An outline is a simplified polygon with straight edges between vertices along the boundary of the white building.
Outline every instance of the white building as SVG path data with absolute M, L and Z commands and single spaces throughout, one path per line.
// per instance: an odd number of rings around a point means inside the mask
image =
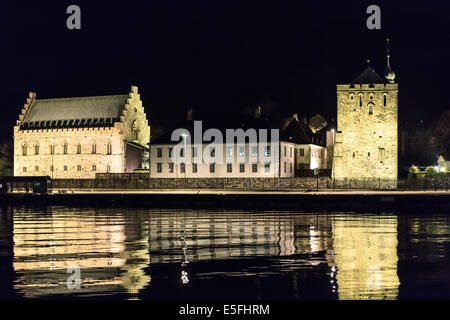
M 172 130 L 151 143 L 150 152 L 150 173 L 152 178 L 260 178 L 293 177 L 295 170 L 294 166 L 295 144 L 287 141 L 278 141 L 273 143 L 267 140 L 262 140 L 251 144 L 246 139 L 244 143 L 235 143 L 230 147 L 225 141 L 226 134 L 224 129 L 219 129 L 223 134 L 224 142 L 211 147 L 211 142 L 194 142 L 194 120 L 188 120 L 177 127 L 188 131 L 187 140 L 171 141 Z M 258 130 L 263 127 L 267 128 L 267 123 L 263 120 L 252 121 L 246 129 L 252 128 Z M 184 158 L 184 152 L 187 152 L 186 159 L 178 163 L 173 159 L 177 156 Z M 216 158 L 213 162 L 206 161 L 204 155 L 209 155 Z M 173 152 L 180 152 L 179 156 Z M 181 146 L 176 147 L 181 141 Z M 207 126 L 212 129 L 215 126 Z M 183 142 L 187 143 L 185 148 Z M 192 144 L 187 142 L 192 140 Z

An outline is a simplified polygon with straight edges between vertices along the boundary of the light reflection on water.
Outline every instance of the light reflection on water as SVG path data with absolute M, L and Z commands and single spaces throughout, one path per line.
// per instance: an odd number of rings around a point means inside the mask
M 450 278 L 444 270 L 450 266 L 448 252 L 450 241 L 448 218 L 444 216 L 422 217 L 398 216 L 391 214 L 377 215 L 349 213 L 326 214 L 322 213 L 256 212 L 175 210 L 117 209 L 80 209 L 54 207 L 43 210 L 18 208 L 2 209 L 0 256 L 6 257 L 14 255 L 9 266 L 2 262 L 1 273 L 12 274 L 10 297 L 27 298 L 84 298 L 197 299 L 222 298 L 349 299 L 390 299 L 417 297 L 429 290 L 441 298 L 448 298 Z M 70 290 L 67 285 L 69 267 L 80 267 L 81 288 Z M 426 264 L 428 269 L 415 273 L 414 263 Z M 8 297 L 7 288 L 2 295 Z

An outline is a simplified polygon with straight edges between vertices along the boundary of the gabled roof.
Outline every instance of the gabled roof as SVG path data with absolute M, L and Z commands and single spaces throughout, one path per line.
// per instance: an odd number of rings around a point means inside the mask
M 104 126 L 111 126 L 120 119 L 120 116 L 124 107 L 127 102 L 128 94 L 123 95 L 98 96 L 88 97 L 63 98 L 49 99 L 35 99 L 31 104 L 23 122 L 22 129 L 56 128 L 57 127 L 81 127 Z
M 375 72 L 375 70 L 370 67 L 366 68 L 361 74 L 352 81 L 352 83 L 357 84 L 362 84 L 381 83 L 386 83 L 386 80 Z
M 287 120 L 288 124 L 283 131 L 284 139 L 287 141 L 292 142 L 298 144 L 312 144 L 312 133 L 307 125 L 302 122 L 297 120 L 298 119 L 294 117 L 292 117 Z

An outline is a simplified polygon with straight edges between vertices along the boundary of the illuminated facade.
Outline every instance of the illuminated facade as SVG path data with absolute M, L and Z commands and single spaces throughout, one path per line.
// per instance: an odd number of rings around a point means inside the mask
M 30 93 L 14 129 L 14 176 L 49 176 L 53 178 L 95 178 L 95 174 L 108 172 L 115 173 L 131 172 L 139 168 L 148 169 L 148 144 L 150 140 L 150 129 L 137 87 L 133 86 L 129 94 L 108 96 L 48 99 L 36 99 L 36 93 Z
M 379 76 L 370 66 L 349 84 L 337 84 L 337 129 L 334 156 L 333 177 L 337 180 L 351 179 L 373 181 L 374 187 L 389 188 L 396 188 L 398 167 L 398 83 L 394 83 L 395 75 L 390 68 L 389 61 L 390 56 L 388 51 L 388 60 L 384 77 Z

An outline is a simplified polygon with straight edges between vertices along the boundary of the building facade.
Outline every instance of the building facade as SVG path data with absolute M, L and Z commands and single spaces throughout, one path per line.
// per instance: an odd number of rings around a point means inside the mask
M 133 172 L 137 169 L 148 169 L 148 144 L 150 140 L 150 129 L 138 90 L 137 86 L 132 86 L 130 94 L 106 96 L 48 99 L 37 99 L 35 93 L 30 93 L 14 128 L 14 176 L 48 176 L 55 179 L 60 178 L 95 178 L 95 174 L 108 172 L 115 173 Z
M 334 154 L 333 177 L 336 181 L 350 179 L 357 181 L 364 180 L 366 185 L 372 181 L 373 187 L 388 188 L 396 188 L 398 169 L 398 139 L 397 135 L 398 117 L 398 83 L 394 83 L 395 75 L 390 68 L 388 52 L 388 61 L 384 78 L 378 75 L 370 66 L 351 83 L 337 85 L 337 130 Z

